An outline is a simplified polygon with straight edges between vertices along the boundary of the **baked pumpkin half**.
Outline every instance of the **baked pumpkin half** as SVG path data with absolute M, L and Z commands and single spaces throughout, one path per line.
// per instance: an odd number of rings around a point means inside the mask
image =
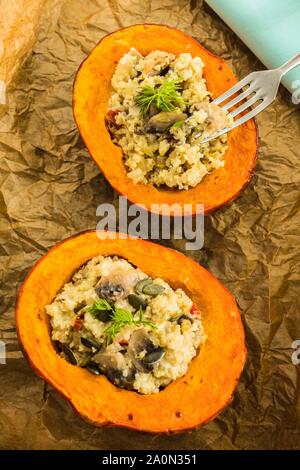
M 232 296 L 218 280 L 196 262 L 178 252 L 144 240 L 131 238 L 121 239 L 108 232 L 103 232 L 97 236 L 95 231 L 89 231 L 70 238 L 57 245 L 36 263 L 24 282 L 19 292 L 16 310 L 16 321 L 19 340 L 25 354 L 34 370 L 64 396 L 84 419 L 97 426 L 108 425 L 123 426 L 138 430 L 152 432 L 175 432 L 194 428 L 203 425 L 212 419 L 230 402 L 244 365 L 246 354 L 243 328 L 238 307 Z M 50 325 L 45 309 L 76 271 L 89 260 L 98 255 L 106 256 L 113 255 L 124 258 L 152 277 L 159 276 L 175 288 L 180 288 L 189 295 L 201 313 L 202 322 L 207 338 L 200 350 L 191 362 L 185 375 L 177 379 L 161 391 L 150 395 L 145 395 L 119 388 L 108 380 L 105 375 L 92 375 L 88 370 L 69 363 L 58 354 L 51 339 Z
M 211 212 L 236 198 L 251 178 L 257 157 L 257 130 L 255 121 L 251 120 L 228 133 L 228 148 L 224 157 L 225 165 L 206 175 L 199 184 L 189 189 L 176 189 L 165 186 L 157 187 L 151 184 L 135 183 L 128 175 L 122 156 L 122 149 L 113 143 L 105 121 L 112 89 L 111 81 L 118 61 L 134 46 L 143 56 L 154 50 L 158 50 L 173 54 L 190 53 L 192 57 L 200 57 L 204 64 L 203 75 L 212 98 L 216 98 L 237 82 L 232 70 L 225 62 L 208 51 L 190 36 L 174 28 L 166 26 L 141 24 L 124 28 L 106 36 L 102 39 L 79 68 L 74 84 L 73 97 L 73 107 L 75 119 L 82 137 L 91 155 L 111 185 L 121 194 L 126 196 L 132 203 L 145 205 L 148 211 L 165 214 L 166 208 L 159 206 L 165 203 L 171 206 L 177 203 L 177 209 L 174 205 L 174 215 L 193 214 L 197 212 L 196 204 L 203 204 L 205 213 Z

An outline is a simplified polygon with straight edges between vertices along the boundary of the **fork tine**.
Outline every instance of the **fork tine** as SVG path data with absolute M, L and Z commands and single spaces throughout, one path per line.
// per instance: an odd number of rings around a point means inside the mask
M 222 95 L 217 98 L 212 102 L 217 105 L 218 105 L 222 102 L 228 98 L 229 98 L 234 94 L 239 91 L 245 86 L 249 84 L 250 84 L 251 80 L 250 75 L 247 76 L 235 85 L 228 90 Z
M 255 86 L 256 85 L 252 84 L 245 91 L 241 93 L 230 101 L 224 104 L 225 105 L 219 105 L 221 106 L 223 110 L 227 110 L 237 104 L 244 99 L 248 97 L 251 93 L 255 92 Z
M 229 132 L 240 125 L 244 123 L 255 116 L 269 105 L 271 101 L 265 99 L 263 102 L 250 111 L 240 118 L 235 121 L 232 127 L 225 128 L 216 133 L 212 136 L 210 136 L 200 141 L 199 144 L 205 143 L 222 135 L 225 133 Z M 200 138 L 201 134 L 199 134 Z
M 253 105 L 258 101 L 262 99 L 262 95 L 259 93 L 257 93 L 251 98 L 247 100 L 241 105 L 237 108 L 235 109 L 231 112 L 230 113 L 231 116 L 234 117 L 238 115 L 249 107 Z
M 244 123 L 250 119 L 254 117 L 269 105 L 271 101 L 267 99 L 264 99 L 260 104 L 253 109 L 251 110 L 240 118 L 235 121 L 233 127 L 229 128 L 229 130 L 233 129 L 238 126 Z

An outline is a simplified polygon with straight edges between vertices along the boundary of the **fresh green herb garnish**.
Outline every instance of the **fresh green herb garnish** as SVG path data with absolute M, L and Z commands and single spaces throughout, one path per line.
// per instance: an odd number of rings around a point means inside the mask
M 139 311 L 134 314 L 127 310 L 119 307 L 113 307 L 109 304 L 107 300 L 103 299 L 98 299 L 90 306 L 85 308 L 84 310 L 92 314 L 96 317 L 101 321 L 105 322 L 111 322 L 110 326 L 105 330 L 107 336 L 106 339 L 107 344 L 111 343 L 122 328 L 127 325 L 146 326 L 153 328 L 155 328 L 154 323 L 144 318 L 144 312 L 141 307 Z M 136 315 L 139 318 L 135 318 Z
M 88 312 L 97 316 L 98 313 L 102 311 L 113 310 L 111 305 L 109 304 L 107 300 L 103 299 L 98 299 L 90 306 L 85 308 L 84 310 Z
M 155 105 L 159 110 L 168 111 L 172 111 L 177 107 L 184 103 L 183 99 L 179 91 L 182 86 L 182 80 L 183 79 L 179 78 L 173 81 L 165 80 L 159 87 L 155 88 L 148 85 L 141 88 L 141 89 L 135 98 L 135 102 L 140 108 L 143 115 L 148 111 L 151 105 Z
M 106 341 L 107 339 L 107 344 L 111 343 L 123 327 L 127 325 L 144 326 L 148 326 L 152 328 L 156 328 L 155 327 L 154 323 L 148 320 L 144 319 L 144 311 L 140 308 L 138 312 L 138 317 L 139 318 L 135 319 L 133 314 L 129 311 L 125 309 L 116 307 L 111 317 L 112 324 L 105 330 L 107 336 Z

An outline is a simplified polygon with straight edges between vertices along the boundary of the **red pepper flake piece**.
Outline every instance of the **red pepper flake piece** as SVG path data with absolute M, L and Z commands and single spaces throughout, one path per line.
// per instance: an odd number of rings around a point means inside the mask
M 115 120 L 115 116 L 121 111 L 118 109 L 109 109 L 106 114 L 105 119 L 106 124 L 109 130 L 110 129 L 113 127 L 115 127 L 118 129 L 120 126 L 117 125 Z
M 81 318 L 79 317 L 77 317 L 74 323 L 74 327 L 77 331 L 82 329 L 83 325 L 83 322 Z
M 190 313 L 193 315 L 198 315 L 199 313 L 196 305 L 193 303 L 192 308 L 191 306 Z

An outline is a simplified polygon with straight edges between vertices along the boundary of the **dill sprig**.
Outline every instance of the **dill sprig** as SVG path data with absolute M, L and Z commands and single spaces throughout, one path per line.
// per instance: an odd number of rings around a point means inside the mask
M 111 320 L 112 322 L 110 326 L 105 330 L 106 336 L 106 340 L 107 344 L 111 343 L 123 327 L 127 325 L 144 326 L 148 326 L 151 328 L 155 328 L 154 323 L 144 318 L 144 311 L 140 308 L 138 312 L 137 311 L 138 318 L 135 318 L 133 314 L 129 311 L 122 308 L 116 307 L 113 312 L 111 316 Z
M 112 310 L 112 306 L 110 305 L 106 299 L 99 298 L 90 306 L 87 307 L 86 306 L 84 310 L 91 313 L 92 314 L 97 315 L 99 311 L 110 311 Z
M 135 98 L 135 102 L 140 108 L 142 115 L 144 115 L 149 109 L 151 105 L 155 105 L 159 110 L 166 111 L 171 111 L 183 104 L 184 102 L 179 90 L 181 90 L 182 84 L 182 80 L 183 79 L 179 78 L 173 81 L 169 80 L 165 80 L 159 87 L 155 88 L 149 85 L 142 87 Z

